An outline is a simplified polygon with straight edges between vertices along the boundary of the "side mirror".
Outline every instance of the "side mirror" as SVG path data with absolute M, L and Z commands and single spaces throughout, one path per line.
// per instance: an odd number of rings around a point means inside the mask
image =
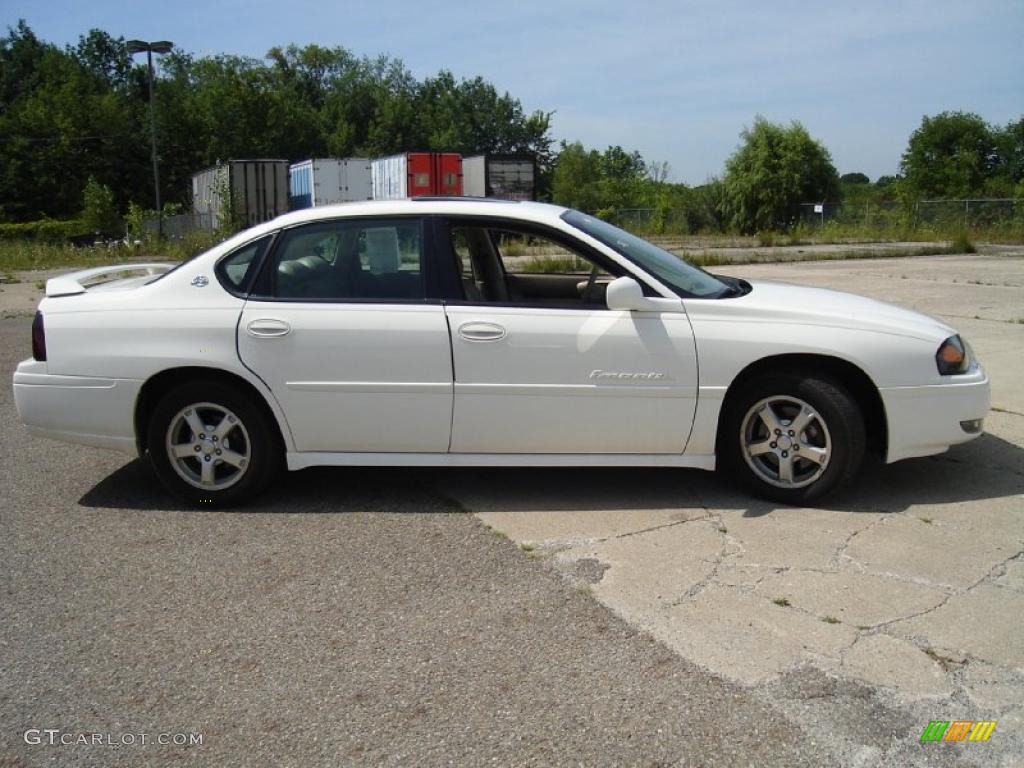
M 608 284 L 606 295 L 606 303 L 609 310 L 661 312 L 683 311 L 681 300 L 645 297 L 640 284 L 632 277 L 624 276 L 616 279 Z

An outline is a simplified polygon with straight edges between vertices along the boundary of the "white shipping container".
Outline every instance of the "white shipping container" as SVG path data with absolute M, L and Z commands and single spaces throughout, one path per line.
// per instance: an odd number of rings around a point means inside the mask
M 233 205 L 238 222 L 246 228 L 274 218 L 288 211 L 288 160 L 235 160 L 195 173 L 192 178 L 193 211 L 202 215 L 202 220 L 215 229 L 222 225 L 228 213 L 226 194 Z
M 464 194 L 469 197 L 487 197 L 486 182 L 487 178 L 486 169 L 487 156 L 482 155 L 464 157 L 462 162 Z
M 534 200 L 536 193 L 536 165 L 531 157 L 520 156 L 479 155 L 463 158 L 462 163 L 464 195 L 475 197 L 487 197 L 514 200 Z
M 373 160 L 371 164 L 372 182 L 372 195 L 374 200 L 382 200 L 403 199 L 408 197 L 408 154 L 401 154 Z
M 289 169 L 290 206 L 292 210 L 348 202 L 373 199 L 370 161 L 366 158 L 319 158 L 293 164 Z

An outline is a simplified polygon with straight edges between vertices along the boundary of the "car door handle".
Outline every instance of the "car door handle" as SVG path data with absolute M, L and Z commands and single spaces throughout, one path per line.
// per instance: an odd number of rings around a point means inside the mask
M 502 326 L 494 323 L 474 321 L 464 323 L 458 327 L 458 335 L 464 340 L 473 342 L 486 341 L 497 341 L 503 339 L 507 333 L 506 329 Z
M 258 318 L 249 322 L 246 327 L 247 331 L 251 336 L 263 338 L 274 337 L 279 337 L 287 335 L 291 330 L 291 325 L 282 320 L 270 318 Z

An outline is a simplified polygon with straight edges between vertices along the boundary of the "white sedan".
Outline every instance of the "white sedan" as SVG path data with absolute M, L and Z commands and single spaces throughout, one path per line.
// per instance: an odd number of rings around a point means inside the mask
M 249 230 L 179 266 L 151 264 L 93 269 L 49 280 L 32 328 L 33 357 L 18 365 L 13 387 L 20 417 L 33 435 L 146 455 L 166 487 L 192 503 L 233 504 L 265 489 L 281 466 L 295 470 L 314 465 L 493 466 L 655 466 L 721 469 L 759 495 L 794 504 L 815 499 L 853 479 L 867 450 L 892 461 L 937 453 L 980 435 L 989 405 L 989 380 L 966 343 L 948 325 L 922 314 L 841 292 L 715 276 L 597 218 L 553 205 L 478 200 L 418 199 L 341 205 L 288 214 Z

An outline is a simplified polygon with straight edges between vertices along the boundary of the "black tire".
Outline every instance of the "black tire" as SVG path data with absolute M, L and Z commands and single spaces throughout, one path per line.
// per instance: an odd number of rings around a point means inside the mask
M 840 489 L 857 475 L 865 455 L 866 433 L 864 416 L 856 401 L 839 381 L 820 373 L 794 371 L 761 375 L 741 385 L 726 401 L 718 435 L 718 464 L 723 473 L 737 480 L 756 496 L 792 505 L 806 505 Z M 795 436 L 787 429 L 802 412 L 808 426 Z M 775 418 L 779 434 L 767 424 Z M 802 406 L 809 406 L 809 410 L 798 410 Z
M 146 444 L 151 464 L 162 483 L 172 493 L 190 504 L 204 508 L 232 506 L 240 503 L 264 490 L 280 470 L 282 453 L 276 428 L 251 396 L 225 383 L 214 380 L 197 380 L 180 386 L 167 393 L 155 407 L 147 427 Z M 220 426 L 222 416 L 225 433 L 222 440 L 214 434 L 201 433 L 204 439 L 198 440 L 188 422 L 185 412 L 191 412 L 203 428 Z M 196 449 L 195 455 L 174 459 L 169 444 Z M 212 472 L 212 487 L 199 487 L 205 478 L 204 471 Z M 244 466 L 238 467 L 228 463 L 228 457 Z

